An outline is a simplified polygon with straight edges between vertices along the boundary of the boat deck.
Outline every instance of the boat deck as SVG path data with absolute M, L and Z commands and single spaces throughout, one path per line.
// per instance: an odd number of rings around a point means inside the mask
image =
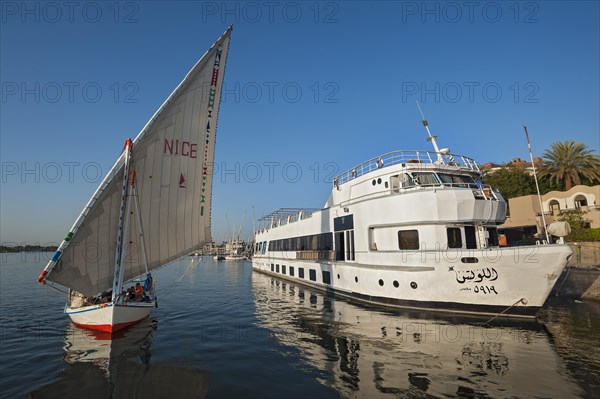
M 333 179 L 334 186 L 338 186 L 371 172 L 387 167 L 400 164 L 417 164 L 442 165 L 453 166 L 466 171 L 479 173 L 480 169 L 475 160 L 468 157 L 456 154 L 429 151 L 409 150 L 396 150 L 370 159 L 340 174 Z

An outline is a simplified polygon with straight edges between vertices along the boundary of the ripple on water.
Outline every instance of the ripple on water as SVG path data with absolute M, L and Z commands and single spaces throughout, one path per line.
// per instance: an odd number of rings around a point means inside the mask
M 0 317 L 2 337 L 2 355 L 0 359 L 0 396 L 21 397 L 34 390 L 36 395 L 70 396 L 86 375 L 99 397 L 124 395 L 125 389 L 148 377 L 165 386 L 195 389 L 199 397 L 323 398 L 344 397 L 410 398 L 429 397 L 594 397 L 598 390 L 600 312 L 598 305 L 551 303 L 543 324 L 508 321 L 485 327 L 477 320 L 374 308 L 331 297 L 315 290 L 252 272 L 248 262 L 213 262 L 211 258 L 192 262 L 185 258 L 154 273 L 158 289 L 159 305 L 150 318 L 127 331 L 118 339 L 107 341 L 74 328 L 62 311 L 65 297 L 34 283 L 44 262 L 21 262 L 21 257 L 3 264 L 0 269 Z M 107 391 L 110 376 L 118 391 Z

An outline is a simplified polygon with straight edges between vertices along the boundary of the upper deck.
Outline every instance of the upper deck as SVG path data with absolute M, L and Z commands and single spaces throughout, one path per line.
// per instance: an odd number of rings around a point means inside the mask
M 481 173 L 476 161 L 471 158 L 462 155 L 439 152 L 412 150 L 396 150 L 370 159 L 340 174 L 333 179 L 334 186 L 339 186 L 359 177 L 378 170 L 391 166 L 401 164 L 442 165 L 452 166 L 468 172 Z
M 262 228 L 271 228 L 288 224 L 303 219 L 311 218 L 314 212 L 320 211 L 320 209 L 308 208 L 281 208 L 258 219 L 259 225 L 259 230 Z

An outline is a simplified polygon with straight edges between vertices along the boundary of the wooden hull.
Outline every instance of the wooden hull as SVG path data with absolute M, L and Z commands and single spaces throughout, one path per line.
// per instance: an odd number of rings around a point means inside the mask
M 155 306 L 154 302 L 134 302 L 132 303 L 118 303 L 116 304 L 110 303 L 74 308 L 66 307 L 65 312 L 77 326 L 90 329 L 112 333 L 134 324 L 147 317 L 151 309 Z

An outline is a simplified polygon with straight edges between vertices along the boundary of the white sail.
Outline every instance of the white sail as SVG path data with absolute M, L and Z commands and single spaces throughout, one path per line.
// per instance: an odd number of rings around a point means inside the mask
M 196 64 L 147 124 L 133 142 L 131 167 L 135 172 L 135 183 L 140 214 L 149 271 L 155 269 L 190 252 L 211 239 L 210 222 L 212 187 L 212 167 L 214 160 L 215 137 L 222 85 L 231 29 L 230 27 Z M 58 283 L 89 296 L 112 287 L 114 273 L 123 172 L 121 156 L 90 202 L 40 278 Z M 125 241 L 123 282 L 145 273 L 144 257 L 141 250 L 141 231 L 134 214 Z

